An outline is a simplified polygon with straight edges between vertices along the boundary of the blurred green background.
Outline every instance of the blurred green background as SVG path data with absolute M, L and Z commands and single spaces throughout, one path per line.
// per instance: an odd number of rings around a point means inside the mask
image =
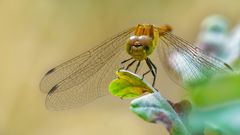
M 0 0 L 0 59 L 1 63 L 0 70 L 0 135 L 7 135 L 102 135 L 144 135 L 148 134 L 155 135 L 168 135 L 166 129 L 161 125 L 151 124 L 143 121 L 134 115 L 129 109 L 129 101 L 123 101 L 115 97 L 107 96 L 99 99 L 81 108 L 57 112 L 46 110 L 44 105 L 45 95 L 40 92 L 39 87 L 40 80 L 45 73 L 49 69 L 93 47 L 110 36 L 139 23 L 148 23 L 157 25 L 166 24 L 170 24 L 174 29 L 174 33 L 191 41 L 195 41 L 202 19 L 207 16 L 213 14 L 221 14 L 231 19 L 232 26 L 238 22 L 240 15 L 239 0 L 143 0 L 120 0 L 118 1 L 110 0 L 30 0 Z M 164 71 L 159 70 L 159 79 L 162 83 L 161 94 L 174 101 L 178 101 L 185 96 L 184 91 L 170 80 Z

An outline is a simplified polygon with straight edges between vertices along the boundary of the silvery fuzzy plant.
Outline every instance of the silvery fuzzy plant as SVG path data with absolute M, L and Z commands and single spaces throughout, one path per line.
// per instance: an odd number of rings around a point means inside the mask
M 110 85 L 109 86 L 109 90 L 112 95 L 117 96 L 123 99 L 126 99 L 139 97 L 131 101 L 130 109 L 136 114 L 143 119 L 148 122 L 159 124 L 159 123 L 163 123 L 166 128 L 171 135 L 191 135 L 185 124 L 186 122 L 184 118 L 185 114 L 183 112 L 186 110 L 181 110 L 185 107 L 187 111 L 188 110 L 190 105 L 187 101 L 183 101 L 183 102 L 178 104 L 174 104 L 166 99 L 156 90 L 148 83 L 144 80 L 141 79 L 141 77 L 129 71 L 125 70 L 121 70 L 116 72 L 118 76 L 118 78 L 112 81 Z M 149 93 L 150 94 L 145 94 L 145 93 Z
M 137 115 L 145 121 L 158 124 L 163 123 L 170 135 L 240 135 L 240 85 L 240 78 L 239 74 L 235 74 L 217 75 L 208 80 L 201 80 L 198 85 L 192 85 L 195 87 L 189 87 L 188 96 L 189 101 L 185 100 L 178 103 L 173 103 L 165 98 L 149 84 L 139 76 L 129 71 L 121 70 L 117 72 L 118 78 L 112 81 L 109 86 L 109 90 L 112 95 L 120 97 L 123 99 L 136 98 L 131 101 L 130 109 Z

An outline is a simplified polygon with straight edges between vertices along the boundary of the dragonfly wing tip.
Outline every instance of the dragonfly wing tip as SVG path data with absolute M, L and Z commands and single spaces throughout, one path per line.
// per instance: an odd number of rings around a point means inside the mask
M 52 69 L 48 71 L 45 75 L 46 76 L 50 74 L 55 71 L 55 68 L 52 68 Z
M 56 88 L 57 90 L 59 86 L 57 83 L 56 85 L 52 87 L 48 94 L 52 94 L 55 90 L 56 92 Z

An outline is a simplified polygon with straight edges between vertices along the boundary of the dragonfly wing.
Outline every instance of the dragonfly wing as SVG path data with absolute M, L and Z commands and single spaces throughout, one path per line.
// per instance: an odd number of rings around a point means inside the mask
M 49 95 L 53 95 L 56 93 L 65 91 L 69 90 L 74 87 L 79 86 L 86 83 L 86 81 L 99 72 L 110 60 L 115 58 L 121 51 L 122 50 L 124 50 L 124 44 L 129 37 L 129 36 L 133 31 L 136 28 L 131 28 L 127 30 L 122 32 L 108 40 L 104 42 L 98 46 L 62 64 L 48 71 L 41 81 L 40 86 L 41 91 L 47 93 L 48 93 L 49 97 L 52 97 Z M 87 88 L 85 91 L 88 92 Z
M 115 55 L 102 66 L 100 70 L 97 71 L 97 72 L 80 83 L 75 82 L 75 80 L 71 80 L 70 82 L 65 82 L 65 84 L 61 84 L 60 88 L 56 89 L 58 90 L 53 92 L 50 91 L 46 99 L 46 107 L 49 109 L 56 110 L 69 109 L 77 106 L 78 107 L 88 103 L 102 96 L 104 96 L 108 94 L 108 86 L 111 81 L 115 78 L 117 77 L 115 73 L 119 67 L 119 61 L 125 58 L 130 57 L 124 51 L 120 51 L 122 52 Z M 62 85 L 71 85 L 68 83 L 73 83 L 77 84 L 73 86 L 64 90 L 64 86 Z M 80 76 L 77 76 L 81 74 L 77 74 L 76 77 L 77 80 Z
M 162 64 L 170 77 L 176 82 L 181 85 L 184 83 L 202 79 L 206 79 L 218 72 L 229 72 L 232 70 L 230 66 L 215 57 L 205 53 L 205 52 L 198 48 L 193 46 L 193 44 L 169 32 L 165 32 L 160 38 L 160 44 L 157 49 L 158 51 L 159 57 Z
M 91 56 L 91 51 L 87 51 L 72 59 L 68 61 L 67 61 L 60 65 L 48 71 L 42 79 L 40 83 L 40 90 L 45 93 L 47 93 L 57 84 L 75 72 L 80 68 L 82 67 L 83 63 L 87 61 Z

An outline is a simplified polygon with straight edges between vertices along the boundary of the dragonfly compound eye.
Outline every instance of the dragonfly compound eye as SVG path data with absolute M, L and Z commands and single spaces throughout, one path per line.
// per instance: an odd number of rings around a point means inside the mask
M 137 42 L 138 41 L 138 37 L 136 36 L 131 36 L 128 41 L 129 46 L 130 45 L 134 45 L 136 41 Z
M 140 36 L 139 36 L 138 40 L 139 38 L 139 43 L 144 46 L 147 46 L 151 44 L 152 40 L 152 38 L 148 36 L 144 35 Z

